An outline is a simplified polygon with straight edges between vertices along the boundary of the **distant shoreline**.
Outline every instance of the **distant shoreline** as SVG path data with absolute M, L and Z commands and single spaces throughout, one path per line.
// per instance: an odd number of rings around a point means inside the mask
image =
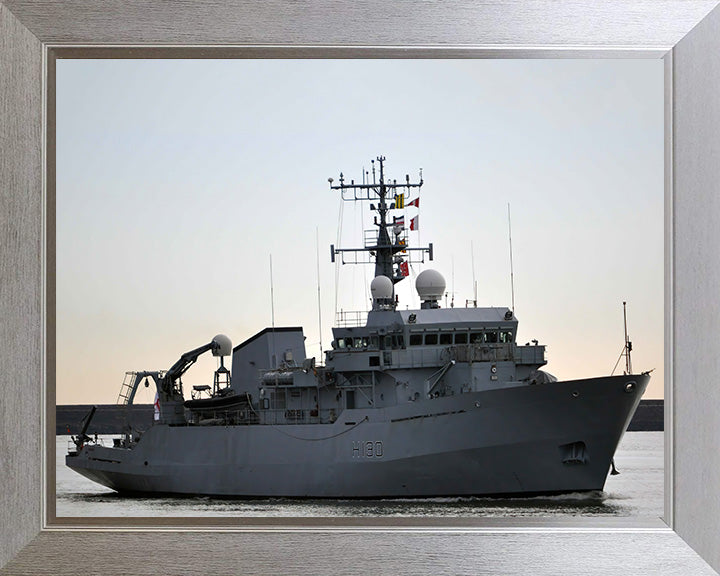
M 125 432 L 126 420 L 126 406 L 111 404 L 109 405 L 97 405 L 98 409 L 88 429 L 88 434 L 119 434 Z M 664 399 L 656 400 L 642 400 L 629 426 L 627 431 L 664 431 Z M 82 421 L 93 405 L 87 404 L 80 405 L 57 405 L 56 410 L 56 435 L 74 434 L 79 433 Z M 146 428 L 152 423 L 153 413 L 153 406 L 149 404 L 137 404 L 130 407 L 130 423 L 135 427 L 142 429 Z

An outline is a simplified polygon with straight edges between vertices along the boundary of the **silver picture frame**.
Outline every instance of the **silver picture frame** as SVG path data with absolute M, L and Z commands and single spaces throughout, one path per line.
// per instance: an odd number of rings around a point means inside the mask
M 99 1 L 92 3 L 0 0 L 0 313 L 0 393 L 0 574 L 265 573 L 475 573 L 492 574 L 557 573 L 714 574 L 720 563 L 715 543 L 720 527 L 720 454 L 718 449 L 720 389 L 713 385 L 720 345 L 713 332 L 719 321 L 720 264 L 714 248 L 720 244 L 720 197 L 715 190 L 720 174 L 717 152 L 720 147 L 720 14 L 716 1 L 621 1 L 612 3 L 491 1 L 368 3 L 341 2 L 185 3 Z M 53 438 L 54 401 L 45 384 L 54 377 L 54 350 L 47 335 L 53 327 L 54 290 L 46 281 L 53 277 L 54 151 L 52 139 L 53 67 L 56 57 L 148 57 L 155 57 L 241 57 L 550 58 L 577 57 L 664 58 L 666 75 L 665 272 L 666 475 L 664 523 L 646 525 L 620 519 L 530 521 L 458 519 L 452 522 L 429 519 L 355 521 L 348 519 L 243 523 L 138 521 L 114 522 L 104 519 L 59 525 L 47 489 L 53 482 Z

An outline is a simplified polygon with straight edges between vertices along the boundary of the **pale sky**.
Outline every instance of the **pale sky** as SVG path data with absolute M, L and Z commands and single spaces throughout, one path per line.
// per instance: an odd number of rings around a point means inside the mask
M 441 271 L 458 307 L 473 297 L 474 274 L 480 306 L 511 306 L 507 206 L 511 205 L 516 314 L 521 344 L 534 338 L 547 345 L 548 370 L 562 380 L 610 374 L 623 347 L 622 301 L 626 300 L 634 371 L 654 370 L 646 398 L 663 397 L 663 71 L 662 60 L 196 60 L 58 60 L 57 65 L 57 403 L 115 403 L 125 371 L 168 369 L 183 352 L 209 342 L 215 334 L 226 333 L 236 345 L 271 324 L 270 259 L 272 254 L 275 326 L 304 326 L 308 356 L 319 356 L 318 255 L 324 349 L 329 348 L 336 303 L 336 266 L 330 262 L 330 244 L 338 244 L 339 193 L 329 190 L 328 177 L 360 180 L 375 156 L 385 155 L 387 175 L 399 181 L 423 171 L 419 233 L 411 233 L 411 243 L 434 244 L 436 261 L 417 267 L 398 287 L 401 308 L 418 306 L 413 277 L 427 266 Z M 373 267 L 345 265 L 338 269 L 337 307 L 344 310 L 366 310 Z M 363 230 L 372 228 L 367 206 L 344 203 L 341 246 L 361 247 Z M 199 361 L 184 378 L 185 385 L 211 383 L 217 360 L 210 356 Z M 419 211 L 412 207 L 405 210 L 406 222 Z M 152 402 L 150 390 L 135 401 Z

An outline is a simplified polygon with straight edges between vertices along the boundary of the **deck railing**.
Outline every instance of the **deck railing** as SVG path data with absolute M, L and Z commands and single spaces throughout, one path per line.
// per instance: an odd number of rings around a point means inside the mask
M 340 311 L 336 313 L 336 321 L 335 323 L 336 327 L 357 327 L 366 325 L 368 311 Z

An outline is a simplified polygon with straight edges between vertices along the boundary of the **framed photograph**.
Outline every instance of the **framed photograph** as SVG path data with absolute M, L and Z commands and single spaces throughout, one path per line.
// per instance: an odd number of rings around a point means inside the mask
M 64 517 L 238 517 L 336 516 L 481 518 L 505 514 L 510 517 L 619 517 L 659 523 L 663 513 L 662 432 L 627 434 L 618 453 L 613 446 L 639 395 L 623 391 L 653 369 L 643 398 L 663 398 L 663 260 L 664 66 L 660 59 L 67 59 L 56 49 L 54 123 L 56 127 L 55 310 L 57 433 L 56 517 L 61 525 Z M 149 409 L 131 432 L 106 428 L 117 398 L 152 406 L 159 382 L 136 374 L 177 362 L 189 438 L 208 437 L 195 457 L 189 444 L 147 453 L 146 481 L 163 469 L 164 452 L 187 457 L 172 478 L 178 483 L 200 453 L 204 464 L 194 487 L 177 485 L 184 493 L 256 497 L 250 501 L 120 499 L 105 485 L 118 470 L 117 458 L 144 451 L 156 424 L 167 425 L 168 398 L 158 396 L 157 423 Z M 382 275 L 375 267 L 384 248 L 375 248 L 379 219 L 402 249 Z M 529 401 L 546 422 L 515 436 L 483 444 L 500 422 L 508 437 L 524 427 L 517 411 Z M 432 312 L 422 312 L 417 288 L 430 273 L 446 286 Z M 376 274 L 395 279 L 393 305 L 367 298 Z M 204 344 L 218 331 L 233 337 L 222 366 Z M 270 364 L 247 343 L 267 339 L 290 358 Z M 226 456 L 205 457 L 212 446 L 236 446 L 237 455 L 209 474 Z M 623 301 L 629 303 L 632 354 L 624 354 Z M 405 327 L 389 346 L 377 332 L 399 322 Z M 386 211 L 380 211 L 373 178 L 390 189 Z M 525 443 L 533 447 L 508 457 L 511 474 L 489 450 L 511 453 Z M 99 405 L 84 439 L 77 435 L 89 405 Z M 106 451 L 107 469 L 97 473 L 86 458 Z M 283 388 L 261 385 L 282 364 Z M 559 379 L 535 397 L 531 379 Z M 486 392 L 512 394 L 482 411 Z M 429 393 L 423 382 L 441 368 L 448 371 Z M 477 497 L 495 493 L 537 497 L 535 501 Z M 311 499 L 368 497 L 336 506 Z M 296 472 L 290 484 L 281 479 L 278 460 Z M 608 444 L 594 439 L 585 449 L 576 442 L 608 434 Z M 641 471 L 630 462 L 637 453 L 648 465 Z M 311 502 L 276 502 L 293 494 Z M 152 489 L 162 494 L 172 487 L 162 481 Z M 168 433 L 185 435 L 185 427 L 169 426 Z M 460 447 L 461 439 L 473 437 L 479 444 Z M 562 489 L 570 496 L 540 497 Z M 609 475 L 613 458 L 622 474 Z M 305 378 L 308 361 L 318 376 Z M 582 467 L 596 465 L 589 480 Z M 463 464 L 451 464 L 462 448 Z
M 713 94 L 720 79 L 713 56 L 720 19 L 713 2 L 669 5 L 669 13 L 643 4 L 640 17 L 627 6 L 614 6 L 609 15 L 589 6 L 531 8 L 517 14 L 517 25 L 488 24 L 480 30 L 473 24 L 497 13 L 498 6 L 472 5 L 442 15 L 426 4 L 412 21 L 420 25 L 408 39 L 368 8 L 361 11 L 381 27 L 362 43 L 358 30 L 352 33 L 353 42 L 338 36 L 339 25 L 356 12 L 348 3 L 323 16 L 311 11 L 300 15 L 278 6 L 227 9 L 216 7 L 180 13 L 176 31 L 152 25 L 164 17 L 162 6 L 150 21 L 136 13 L 87 13 L 77 7 L 55 7 L 42 14 L 29 2 L 0 3 L 0 31 L 9 56 L 2 62 L 14 79 L 0 89 L 9 120 L 3 123 L 3 141 L 10 142 L 1 179 L 10 194 L 3 197 L 3 278 L 9 278 L 2 302 L 8 401 L 4 407 L 2 459 L 11 464 L 0 472 L 4 484 L 1 562 L 16 570 L 77 573 L 79 557 L 71 553 L 79 542 L 97 558 L 98 569 L 147 572 L 147 557 L 127 551 L 150 548 L 178 549 L 172 566 L 158 564 L 157 572 L 206 571 L 211 565 L 233 571 L 314 573 L 330 570 L 342 558 L 353 558 L 350 571 L 412 573 L 422 570 L 462 572 L 519 573 L 530 557 L 540 557 L 538 573 L 579 570 L 603 572 L 608 550 L 632 573 L 712 573 L 720 564 L 712 545 L 720 511 L 717 499 L 701 497 L 718 479 L 719 461 L 712 449 L 717 417 L 710 408 L 719 393 L 710 387 L 712 365 L 706 361 L 717 351 L 711 329 L 718 310 L 712 298 L 720 271 L 710 256 L 719 234 L 713 224 L 715 167 L 711 160 L 719 114 Z M 106 519 L 79 522 L 69 531 L 53 523 L 55 508 L 46 490 L 53 482 L 54 399 L 47 397 L 46 381 L 54 378 L 55 351 L 44 334 L 54 327 L 54 289 L 44 284 L 55 268 L 54 242 L 56 149 L 52 140 L 55 96 L 54 75 L 58 57 L 107 57 L 111 50 L 122 57 L 212 58 L 220 54 L 206 44 L 233 45 L 237 56 L 248 58 L 495 58 L 620 57 L 665 59 L 665 349 L 666 453 L 665 518 L 668 528 L 596 523 L 583 526 L 578 522 L 413 521 L 339 522 L 320 517 L 310 522 L 255 522 L 242 526 L 217 520 L 202 526 L 173 522 L 116 522 Z M 534 23 L 559 21 L 575 16 L 559 38 Z M 118 533 L 113 530 L 123 525 L 152 531 Z M 361 48 L 395 44 L 406 48 Z M 290 39 L 282 22 L 293 23 Z M 103 44 L 122 45 L 126 48 L 103 48 Z M 326 546 L 318 552 L 319 538 Z M 283 47 L 257 47 L 269 43 Z

